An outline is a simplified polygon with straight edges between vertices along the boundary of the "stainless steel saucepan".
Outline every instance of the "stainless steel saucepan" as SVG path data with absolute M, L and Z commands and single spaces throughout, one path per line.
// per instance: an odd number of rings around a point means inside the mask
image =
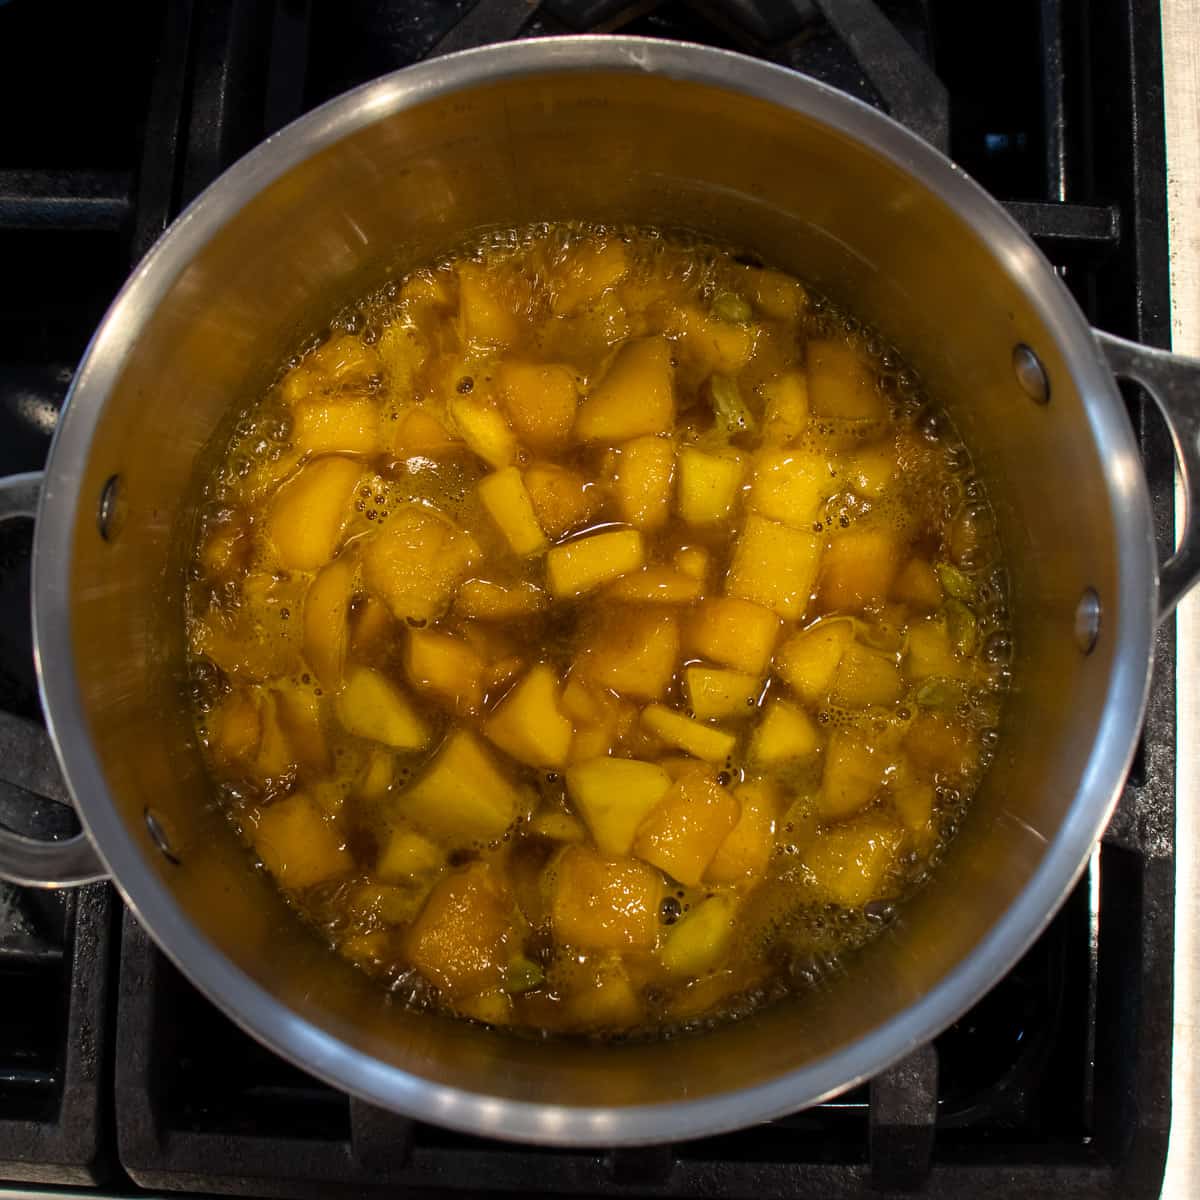
M 136 270 L 101 325 L 75 377 L 36 502 L 33 584 L 37 655 L 45 713 L 85 832 L 71 841 L 38 844 L 6 833 L 0 841 L 0 874 L 31 884 L 69 884 L 110 875 L 145 927 L 194 984 L 255 1036 L 318 1077 L 387 1108 L 485 1135 L 555 1144 L 620 1145 L 708 1135 L 803 1107 L 874 1074 L 952 1022 L 1006 972 L 1057 910 L 1106 824 L 1131 760 L 1146 698 L 1154 629 L 1200 572 L 1200 527 L 1190 518 L 1178 554 L 1158 564 L 1147 487 L 1114 374 L 1145 384 L 1169 421 L 1191 501 L 1200 485 L 1199 365 L 1092 331 L 1046 260 L 1003 210 L 953 164 L 894 122 L 844 95 L 779 68 L 698 46 L 612 36 L 523 41 L 431 61 L 347 93 L 274 136 L 218 179 L 177 221 Z M 519 1039 L 402 1008 L 303 929 L 214 809 L 183 704 L 182 577 L 198 464 L 278 361 L 341 300 L 454 246 L 475 230 L 554 218 L 631 221 L 704 230 L 810 280 L 885 332 L 951 412 L 993 500 L 1012 579 L 1013 688 L 994 765 L 941 869 L 884 933 L 827 986 L 725 1029 L 657 1044 L 609 1045 Z M 33 512 L 36 479 L 7 481 L 5 512 Z

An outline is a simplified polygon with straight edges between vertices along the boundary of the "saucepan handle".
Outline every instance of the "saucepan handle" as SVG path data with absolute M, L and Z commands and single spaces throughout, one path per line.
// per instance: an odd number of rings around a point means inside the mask
M 1093 332 L 1115 376 L 1139 384 L 1154 399 L 1169 429 L 1185 494 L 1186 504 L 1182 533 L 1177 550 L 1161 567 L 1159 575 L 1159 620 L 1169 616 L 1183 597 L 1200 578 L 1200 361 L 1123 339 L 1101 331 Z
M 0 826 L 0 878 L 28 886 L 57 887 L 78 885 L 105 877 L 106 871 L 85 833 L 81 832 L 69 838 L 49 841 L 30 838 Z M 8 714 L 0 714 L 0 723 L 9 728 L 14 749 L 7 757 L 0 775 L 37 797 L 59 803 L 69 803 L 69 794 L 61 776 L 50 738 L 41 726 Z M 42 479 L 40 472 L 0 477 L 0 521 L 16 518 L 35 518 Z

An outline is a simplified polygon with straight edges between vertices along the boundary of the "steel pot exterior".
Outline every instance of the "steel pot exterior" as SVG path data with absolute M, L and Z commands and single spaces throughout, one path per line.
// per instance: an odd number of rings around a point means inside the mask
M 259 147 L 204 192 L 148 255 L 108 313 L 79 369 L 47 466 L 34 548 L 35 635 L 45 709 L 85 829 L 137 917 L 195 984 L 255 1036 L 321 1078 L 384 1107 L 477 1134 L 555 1144 L 616 1145 L 683 1139 L 743 1126 L 817 1101 L 877 1072 L 952 1022 L 1016 961 L 1070 890 L 1111 811 L 1133 751 L 1147 689 L 1157 581 L 1148 496 L 1131 431 L 1110 373 L 1079 311 L 1038 251 L 995 203 L 948 161 L 880 114 L 816 83 L 736 55 L 677 43 L 602 37 L 521 42 L 457 55 L 391 75 L 327 104 Z M 183 557 L 198 499 L 193 482 L 236 409 L 336 300 L 452 246 L 479 227 L 562 217 L 683 225 L 713 233 L 809 278 L 887 333 L 952 413 L 994 501 L 1010 568 L 1015 645 L 1012 695 L 993 771 L 940 870 L 881 937 L 828 986 L 738 1024 L 666 1043 L 606 1046 L 518 1039 L 404 1009 L 302 929 L 215 811 L 184 715 L 180 605 Z M 1013 350 L 1033 349 L 1049 378 L 1049 404 L 1034 404 L 1013 373 Z M 1100 638 L 1086 655 L 1073 636 L 1078 602 L 1090 588 L 1101 605 Z

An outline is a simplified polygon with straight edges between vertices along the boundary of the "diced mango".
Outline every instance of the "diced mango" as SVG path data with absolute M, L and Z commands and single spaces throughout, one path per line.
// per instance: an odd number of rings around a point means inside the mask
M 362 471 L 361 465 L 350 458 L 330 456 L 310 462 L 278 492 L 271 504 L 266 521 L 267 536 L 274 547 L 281 567 L 288 570 L 317 570 L 331 559 L 352 512 L 351 500 Z
M 731 790 L 718 784 L 711 774 L 692 773 L 682 776 L 642 823 L 635 838 L 633 849 L 635 855 L 658 867 L 668 875 L 689 886 L 698 886 L 719 847 L 737 823 L 741 808 Z
M 512 621 L 541 612 L 547 607 L 548 601 L 545 592 L 533 584 L 522 581 L 507 585 L 480 579 L 471 579 L 462 585 L 455 600 L 455 613 L 468 619 L 494 621 Z
M 570 996 L 564 1006 L 564 1016 L 570 1028 L 578 1031 L 597 1032 L 608 1030 L 623 1030 L 635 1025 L 642 1019 L 643 1005 L 631 982 L 620 968 L 615 965 L 606 965 L 595 972 L 593 980 Z
M 501 989 L 493 989 L 476 995 L 456 1000 L 454 1004 L 454 1012 L 460 1016 L 494 1026 L 502 1026 L 511 1022 L 513 1005 L 511 996 Z
M 459 332 L 461 340 L 467 344 L 507 345 L 517 339 L 520 328 L 515 309 L 496 274 L 489 266 L 477 263 L 463 263 L 458 267 L 459 299 Z
M 734 597 L 716 597 L 702 601 L 688 622 L 684 639 L 687 650 L 700 657 L 755 675 L 763 675 L 769 664 L 781 622 L 773 612 L 756 604 Z
M 301 365 L 323 377 L 326 384 L 344 387 L 363 387 L 367 385 L 371 377 L 379 373 L 382 365 L 377 349 L 367 344 L 357 335 L 348 333 L 331 337 L 312 353 Z
M 350 872 L 354 865 L 352 857 L 342 845 L 340 837 L 307 795 L 296 793 L 264 809 L 251 835 L 256 854 L 283 888 L 301 889 Z
M 578 395 L 575 373 L 570 367 L 560 364 L 541 364 L 507 361 L 500 364 L 497 375 L 499 394 L 512 426 L 521 440 L 538 450 L 550 450 L 564 445 L 569 438 L 576 414 Z
M 750 742 L 749 760 L 765 767 L 812 757 L 820 748 L 820 738 L 815 724 L 804 710 L 781 699 L 768 700 L 761 720 L 755 728 Z
M 579 596 L 643 566 L 645 553 L 641 533 L 633 528 L 590 535 L 552 548 L 546 554 L 547 579 L 550 592 L 557 599 Z
M 674 567 L 680 572 L 687 575 L 703 585 L 707 580 L 711 562 L 711 556 L 708 550 L 701 546 L 683 546 L 674 555 Z
M 672 439 L 646 435 L 624 443 L 617 452 L 617 470 L 614 486 L 617 508 L 622 520 L 639 529 L 650 530 L 660 528 L 668 519 L 675 463 L 675 448 Z
M 663 797 L 671 786 L 670 776 L 657 764 L 622 758 L 598 757 L 570 767 L 566 773 L 567 790 L 572 803 L 583 818 L 599 850 L 606 855 L 629 855 L 638 826 Z
M 378 453 L 382 446 L 379 402 L 368 396 L 350 396 L 334 398 L 314 398 L 297 404 L 293 411 L 293 443 L 299 450 L 313 455 L 328 454 L 354 454 L 369 455 Z
M 378 856 L 374 873 L 384 883 L 405 883 L 441 869 L 445 862 L 444 852 L 434 842 L 413 830 L 400 827 L 392 829 Z
M 557 315 L 566 314 L 595 299 L 618 282 L 626 274 L 628 263 L 625 248 L 620 241 L 606 241 L 602 243 L 585 243 L 572 248 L 566 261 L 558 265 L 555 274 L 556 284 L 551 303 L 552 311 Z
M 709 525 L 728 520 L 733 513 L 747 468 L 746 456 L 733 450 L 710 453 L 693 446 L 682 446 L 678 455 L 678 486 L 676 500 L 677 511 L 684 521 L 692 525 Z
M 547 540 L 536 517 L 531 499 L 519 470 L 510 466 L 491 473 L 479 483 L 477 490 L 484 507 L 504 536 L 514 553 L 523 558 L 538 554 L 547 548 Z
M 846 473 L 848 480 L 859 494 L 875 500 L 883 495 L 898 474 L 899 469 L 894 444 L 882 442 L 875 445 L 864 448 L 851 457 Z
M 684 682 L 689 710 L 695 717 L 704 720 L 718 718 L 747 716 L 753 711 L 762 688 L 762 679 L 758 676 L 727 669 L 696 665 L 687 667 L 684 672 Z
M 830 695 L 833 704 L 846 708 L 861 708 L 891 704 L 901 696 L 903 685 L 894 656 L 852 642 L 843 653 L 833 679 Z
M 554 809 L 539 811 L 528 824 L 527 829 L 531 835 L 565 843 L 581 843 L 588 837 L 588 831 L 584 824 L 571 814 Z
M 749 781 L 736 788 L 734 793 L 740 806 L 740 815 L 737 823 L 721 843 L 706 871 L 705 878 L 710 883 L 725 884 L 757 879 L 765 872 L 773 854 L 776 823 L 775 816 L 778 800 L 775 788 L 766 781 Z
M 776 656 L 776 669 L 779 675 L 798 696 L 806 702 L 814 705 L 822 701 L 828 693 L 843 654 L 854 638 L 854 628 L 851 620 L 837 618 L 824 620 L 786 640 Z
M 939 677 L 955 679 L 966 677 L 969 665 L 956 656 L 952 647 L 948 629 L 944 621 L 930 618 L 923 621 L 914 622 L 910 627 L 904 666 L 905 673 L 911 680 L 920 680 L 932 677 Z
M 384 326 L 374 347 L 384 373 L 389 394 L 396 403 L 407 403 L 413 396 L 415 375 L 427 356 L 429 345 L 410 321 L 396 320 Z M 452 299 L 447 294 L 444 307 L 449 307 Z
M 732 940 L 736 905 L 732 898 L 724 896 L 712 896 L 702 902 L 681 920 L 669 929 L 659 954 L 660 961 L 669 974 L 676 976 L 696 976 L 711 969 L 725 956 Z
M 436 413 L 427 407 L 413 406 L 402 411 L 396 424 L 392 444 L 393 451 L 398 458 L 404 459 L 416 455 L 439 455 L 459 444 Z
M 586 950 L 653 949 L 657 938 L 659 912 L 663 887 L 660 875 L 645 864 L 630 859 L 606 857 L 583 846 L 571 846 L 564 851 L 554 867 L 554 888 L 551 903 L 551 920 L 555 938 L 559 942 Z
M 823 611 L 861 610 L 881 604 L 886 600 L 900 563 L 901 547 L 896 533 L 886 528 L 863 527 L 850 529 L 833 538 L 821 561 L 818 600 Z
M 685 354 L 707 372 L 735 374 L 752 358 L 757 336 L 757 327 L 746 323 L 730 321 L 709 314 L 694 305 L 682 305 L 675 309 L 669 322 L 669 331 L 675 333 Z
M 883 786 L 892 760 L 881 746 L 874 745 L 854 730 L 836 730 L 830 737 L 826 750 L 824 768 L 818 802 L 819 811 L 825 819 L 840 819 L 851 815 L 868 805 Z
M 365 586 L 385 600 L 396 619 L 420 621 L 436 619 L 448 608 L 458 585 L 481 555 L 480 549 L 472 537 L 439 513 L 414 504 L 404 506 L 390 516 L 382 529 L 367 540 L 363 553 L 363 574 Z
M 263 688 L 258 697 L 261 733 L 253 764 L 253 771 L 263 778 L 277 778 L 285 774 L 298 761 L 280 716 L 278 698 L 273 690 Z
M 969 773 L 978 759 L 977 735 L 960 723 L 936 713 L 922 712 L 915 717 L 907 732 L 905 747 L 912 762 L 919 772 L 930 778 L 935 774 L 960 775 Z
M 604 595 L 606 599 L 623 603 L 688 604 L 698 599 L 702 592 L 702 585 L 698 579 L 667 567 L 651 566 L 625 576 L 605 589 Z
M 411 629 L 408 633 L 405 657 L 405 669 L 412 684 L 422 690 L 431 692 L 438 696 L 460 715 L 478 712 L 482 699 L 485 662 L 469 643 L 454 635 L 427 629 Z
M 369 800 L 377 800 L 383 797 L 396 780 L 396 756 L 391 749 L 380 746 L 371 748 L 365 767 L 360 774 L 355 785 L 355 793 L 362 798 Z
M 834 466 L 827 457 L 807 451 L 764 449 L 755 456 L 754 476 L 749 499 L 750 507 L 763 516 L 801 529 L 809 529 L 817 517 L 821 506 L 838 488 Z
M 680 637 L 677 617 L 669 611 L 606 609 L 601 615 L 599 625 L 584 645 L 579 661 L 581 673 L 591 680 L 624 696 L 652 700 L 664 696 L 674 674 L 679 656 Z
M 763 605 L 786 619 L 799 619 L 806 611 L 821 562 L 822 542 L 815 534 L 752 514 L 748 516 L 736 544 L 732 561 L 726 576 L 725 589 L 731 595 Z
M 878 420 L 887 416 L 887 405 L 878 387 L 875 373 L 859 353 L 845 342 L 828 340 L 812 340 L 807 345 L 807 372 L 808 392 L 811 410 L 816 416 L 858 420 Z
M 642 724 L 644 728 L 667 744 L 683 750 L 687 753 L 710 762 L 722 763 L 731 756 L 736 745 L 735 735 L 690 718 L 661 704 L 651 704 L 642 712 Z
M 888 794 L 891 802 L 905 828 L 922 840 L 931 840 L 933 836 L 932 821 L 935 797 L 935 788 L 931 781 L 920 779 L 907 760 L 901 760 L 895 775 L 889 782 Z
M 352 605 L 350 625 L 350 651 L 359 655 L 375 653 L 383 642 L 391 633 L 395 622 L 386 604 L 376 596 L 365 595 Z
M 836 903 L 849 907 L 858 907 L 889 892 L 885 884 L 886 873 L 894 864 L 903 842 L 903 833 L 889 817 L 872 813 L 826 830 L 805 850 L 803 863 L 816 887 Z
M 432 982 L 452 997 L 482 992 L 500 986 L 512 936 L 512 901 L 499 879 L 485 863 L 473 863 L 444 877 L 434 888 L 404 939 L 408 960 Z
M 517 456 L 518 448 L 517 439 L 502 413 L 485 402 L 466 395 L 456 395 L 449 400 L 447 407 L 454 428 L 469 448 L 497 471 L 513 463 Z
M 800 371 L 788 371 L 769 380 L 762 386 L 766 402 L 762 427 L 763 444 L 780 446 L 788 444 L 805 432 L 809 419 L 809 402 L 807 376 Z
M 605 375 L 584 399 L 579 409 L 575 425 L 575 435 L 584 441 L 599 441 L 614 444 L 645 435 L 670 432 L 674 424 L 675 407 L 673 372 L 670 346 L 661 336 L 643 339 L 626 341 L 620 348 Z
M 520 797 L 515 787 L 499 769 L 492 757 L 475 736 L 464 728 L 451 733 L 426 770 L 398 799 L 401 813 L 436 839 L 451 845 L 467 845 L 477 842 L 490 842 L 500 837 L 511 824 L 517 814 Z
M 515 686 L 483 724 L 483 732 L 493 742 L 519 761 L 538 767 L 560 767 L 566 763 L 574 730 L 572 723 L 561 711 L 559 679 L 552 667 L 544 663 L 534 666 Z
M 399 749 L 415 750 L 423 748 L 429 742 L 430 730 L 407 697 L 382 674 L 358 665 L 347 672 L 345 684 L 336 701 L 338 717 L 345 728 L 355 735 Z
M 534 463 L 524 472 L 524 481 L 540 526 L 549 538 L 554 539 L 584 527 L 594 520 L 603 504 L 602 490 L 578 473 L 556 464 Z
M 766 315 L 777 320 L 793 320 L 807 308 L 807 294 L 799 281 L 782 272 L 764 268 L 751 268 L 749 272 L 750 278 L 750 291 L 756 306 Z
M 272 689 L 276 703 L 276 713 L 297 761 L 318 771 L 327 771 L 332 764 L 321 715 L 320 700 L 312 689 L 298 684 L 282 682 Z
M 343 556 L 326 565 L 317 575 L 308 589 L 304 606 L 304 630 L 303 651 L 305 659 L 323 686 L 333 692 L 340 686 L 349 637 L 348 614 L 356 578 L 356 565 Z
M 244 689 L 237 689 L 210 711 L 206 720 L 208 743 L 213 752 L 222 762 L 229 764 L 252 759 L 257 751 L 261 734 L 261 718 L 258 704 L 252 694 Z
M 940 605 L 943 597 L 942 588 L 932 564 L 924 558 L 915 557 L 908 560 L 896 575 L 892 585 L 891 594 L 896 599 L 920 609 L 933 609 Z

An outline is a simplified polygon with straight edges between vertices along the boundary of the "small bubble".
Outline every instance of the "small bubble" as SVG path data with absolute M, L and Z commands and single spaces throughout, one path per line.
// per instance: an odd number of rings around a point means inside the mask
M 456 391 L 461 394 L 469 394 L 474 389 L 474 379 L 470 376 L 463 376 L 456 382 Z
M 660 919 L 664 925 L 673 925 L 678 921 L 681 915 L 681 905 L 677 898 L 669 896 L 663 899 L 660 908 Z
M 406 623 L 413 628 L 424 628 L 427 624 L 427 619 L 410 616 L 406 617 Z

